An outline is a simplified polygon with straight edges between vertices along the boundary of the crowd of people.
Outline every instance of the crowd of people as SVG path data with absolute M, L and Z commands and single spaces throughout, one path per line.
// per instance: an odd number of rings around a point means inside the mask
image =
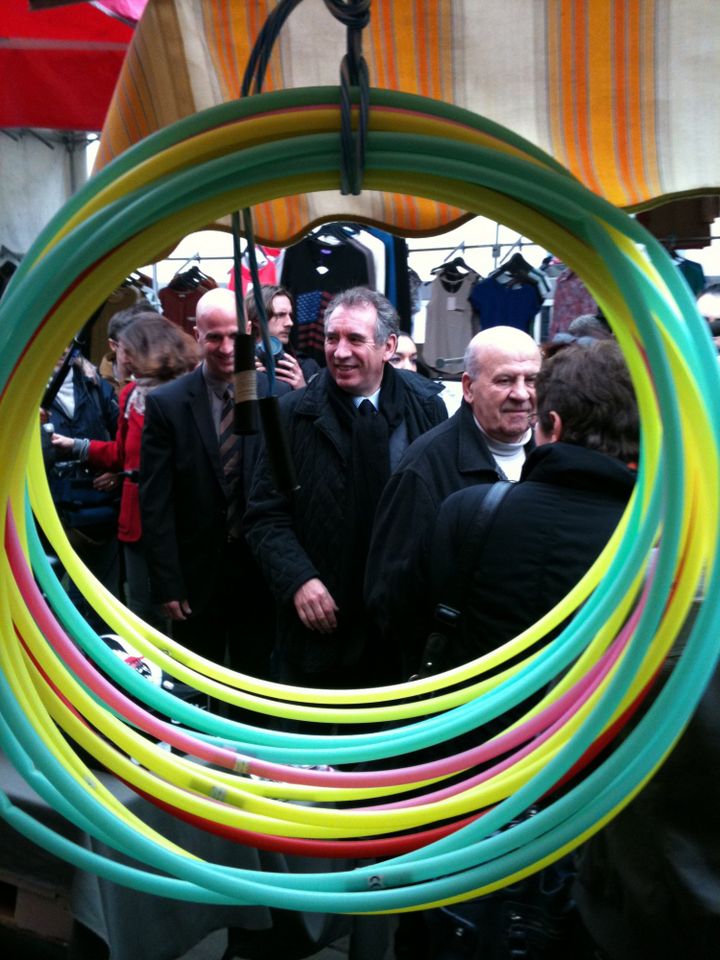
M 61 518 L 93 572 L 136 613 L 196 653 L 246 673 L 306 687 L 343 688 L 391 683 L 469 661 L 520 633 L 555 605 L 587 571 L 607 543 L 632 493 L 638 461 L 639 421 L 633 387 L 620 350 L 602 316 L 583 317 L 557 342 L 541 346 L 514 326 L 495 326 L 475 334 L 464 353 L 461 406 L 449 416 L 441 385 L 427 376 L 413 340 L 399 330 L 397 312 L 386 298 L 368 287 L 354 287 L 335 296 L 325 312 L 325 366 L 297 354 L 292 345 L 293 299 L 282 287 L 263 287 L 259 301 L 251 291 L 238 318 L 236 295 L 223 287 L 208 291 L 197 303 L 194 339 L 145 305 L 114 316 L 101 374 L 78 354 L 63 366 L 64 375 L 44 418 L 52 423 L 44 447 L 51 486 Z M 298 484 L 291 490 L 279 486 L 262 433 L 235 433 L 235 343 L 241 332 L 254 338 L 259 398 L 269 395 L 268 365 L 273 362 L 281 422 Z M 592 923 L 578 957 L 665 957 L 663 950 L 622 952 L 623 877 L 605 862 L 605 886 L 585 880 L 583 910 L 596 918 L 600 904 L 615 916 L 612 941 L 603 942 L 602 924 Z M 445 957 L 433 943 L 434 917 L 399 926 L 396 956 Z M 61 495 L 64 481 L 82 471 L 89 499 L 72 515 Z M 269 327 L 261 331 L 260 305 Z

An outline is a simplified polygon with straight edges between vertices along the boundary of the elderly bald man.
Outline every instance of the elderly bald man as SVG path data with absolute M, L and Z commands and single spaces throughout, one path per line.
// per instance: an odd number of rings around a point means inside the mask
M 460 408 L 448 421 L 431 430 L 411 444 L 384 491 L 376 515 L 366 573 L 365 600 L 379 630 L 397 654 L 398 679 L 403 679 L 408 664 L 417 662 L 417 653 L 425 638 L 418 635 L 428 617 L 423 605 L 427 596 L 427 555 L 429 534 L 441 503 L 452 493 L 475 484 L 519 479 L 525 458 L 534 445 L 532 427 L 536 409 L 535 382 L 542 361 L 539 347 L 531 337 L 514 327 L 498 326 L 477 333 L 466 349 L 462 382 L 463 398 Z

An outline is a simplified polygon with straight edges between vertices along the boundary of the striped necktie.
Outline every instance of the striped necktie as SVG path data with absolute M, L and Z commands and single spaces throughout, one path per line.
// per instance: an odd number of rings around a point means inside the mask
M 230 388 L 226 388 L 223 397 L 223 405 L 221 413 L 219 440 L 219 448 L 221 464 L 226 481 L 228 493 L 228 501 L 226 525 L 227 534 L 230 539 L 237 539 L 241 536 L 240 525 L 241 515 L 239 499 L 238 468 L 240 456 L 240 438 L 234 431 L 234 399 Z
M 234 432 L 234 400 L 230 389 L 226 388 L 223 397 L 223 405 L 221 413 L 219 436 L 219 446 L 221 465 L 226 478 L 231 479 L 235 473 L 239 457 L 239 438 Z

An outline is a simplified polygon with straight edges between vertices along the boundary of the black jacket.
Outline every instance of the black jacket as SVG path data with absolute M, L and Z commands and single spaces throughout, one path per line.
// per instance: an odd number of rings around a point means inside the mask
M 50 435 L 44 430 L 41 435 L 43 452 L 51 493 L 65 527 L 83 529 L 88 536 L 98 540 L 115 539 L 119 504 L 119 493 L 98 491 L 93 488 L 93 471 L 76 461 L 64 459 L 58 449 L 50 444 Z M 50 406 L 48 413 L 55 432 L 64 436 L 106 441 L 115 438 L 119 408 L 114 390 L 89 362 L 83 359 L 77 359 L 71 364 L 68 376 L 72 378 L 74 402 L 73 416 L 69 415 L 57 395 Z
M 502 478 L 499 469 L 480 431 L 475 424 L 471 407 L 465 401 L 449 420 L 425 434 L 410 447 L 386 487 L 377 510 L 367 567 L 365 587 L 365 600 L 371 615 L 387 642 L 402 649 L 409 664 L 422 645 L 429 612 L 428 589 L 429 536 L 441 503 L 454 492 L 481 483 L 493 483 Z M 528 451 L 535 445 L 532 440 L 525 446 Z
M 489 487 L 483 485 L 456 493 L 447 499 L 440 509 L 431 542 L 432 560 L 433 603 L 445 602 L 448 593 L 460 579 L 467 580 L 467 593 L 462 605 L 462 626 L 450 636 L 452 647 L 447 666 L 458 665 L 491 650 L 526 629 L 564 597 L 590 567 L 607 542 L 622 515 L 634 485 L 635 474 L 619 461 L 595 451 L 569 444 L 555 443 L 536 448 L 527 458 L 520 479 L 500 503 L 484 538 L 478 534 L 478 550 L 472 551 L 472 522 Z
M 632 802 L 578 851 L 579 870 L 573 893 L 585 926 L 607 960 L 715 960 L 720 942 L 720 844 L 718 840 L 718 813 L 720 803 L 720 667 L 716 667 L 695 713 L 665 762 Z M 662 671 L 665 676 L 673 669 L 700 606 L 697 600 Z
M 351 435 L 338 418 L 328 399 L 328 371 L 323 369 L 306 388 L 294 392 L 281 400 L 281 411 L 300 489 L 290 498 L 275 491 L 264 453 L 259 457 L 245 517 L 246 538 L 281 608 L 278 629 L 278 651 L 287 661 L 306 672 L 316 672 L 353 665 L 360 660 L 367 637 L 362 602 L 362 584 L 345 575 L 354 559 L 348 556 L 348 530 L 354 525 L 348 480 L 351 454 Z M 404 422 L 390 435 L 391 464 L 398 461 L 407 446 L 422 432 L 441 422 L 447 415 L 436 384 L 424 378 L 387 367 L 386 374 L 399 379 L 405 402 Z M 330 638 L 304 628 L 294 610 L 293 596 L 302 584 L 315 577 L 321 579 L 339 606 L 339 628 Z
M 117 398 L 112 388 L 88 362 L 76 361 L 71 366 L 75 407 L 74 414 L 70 418 L 56 396 L 48 411 L 56 433 L 67 436 L 103 440 L 113 439 L 116 432 L 119 409 Z
M 140 496 L 143 536 L 153 594 L 158 603 L 187 598 L 193 611 L 200 612 L 208 601 L 218 577 L 219 566 L 223 563 L 229 495 L 221 465 L 217 437 L 202 369 L 198 369 L 148 393 L 142 440 L 140 475 Z M 242 458 L 243 476 L 239 491 L 241 498 L 247 489 L 257 451 L 258 437 L 253 435 L 242 437 Z M 268 388 L 265 374 L 258 374 L 258 393 L 263 396 Z

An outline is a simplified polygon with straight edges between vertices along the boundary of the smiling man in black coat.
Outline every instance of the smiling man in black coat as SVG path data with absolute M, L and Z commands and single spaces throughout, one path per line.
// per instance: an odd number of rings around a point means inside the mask
M 379 645 L 363 608 L 362 589 L 370 530 L 378 498 L 391 472 L 410 442 L 448 416 L 437 385 L 416 374 L 394 370 L 388 361 L 396 351 L 398 314 L 386 298 L 369 288 L 353 288 L 335 296 L 325 314 L 325 351 L 327 367 L 306 387 L 282 399 L 281 410 L 300 488 L 290 497 L 276 491 L 264 455 L 258 462 L 245 518 L 246 537 L 280 606 L 275 662 L 280 680 L 294 684 L 330 687 L 380 684 L 392 672 L 391 658 Z

